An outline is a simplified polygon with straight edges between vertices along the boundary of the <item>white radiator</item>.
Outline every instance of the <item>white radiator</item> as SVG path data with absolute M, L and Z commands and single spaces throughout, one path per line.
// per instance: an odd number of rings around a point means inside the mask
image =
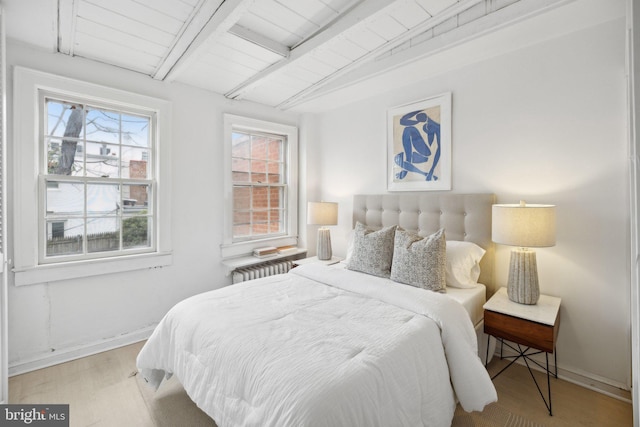
M 280 260 L 278 261 L 267 262 L 256 265 L 240 268 L 233 271 L 232 276 L 232 282 L 233 284 L 245 281 L 269 276 L 273 275 L 287 273 L 292 267 L 294 263 L 290 260 Z

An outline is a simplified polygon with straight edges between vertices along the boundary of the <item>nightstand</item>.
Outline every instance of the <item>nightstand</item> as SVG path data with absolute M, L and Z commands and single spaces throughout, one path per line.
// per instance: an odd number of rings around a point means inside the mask
M 337 257 L 333 257 L 329 260 L 319 260 L 317 256 L 312 256 L 314 257 L 309 257 L 301 259 L 295 260 L 293 262 L 293 267 L 296 267 L 301 265 L 313 263 L 317 263 L 325 265 L 331 265 L 336 264 L 341 261 L 342 261 L 342 258 Z
M 560 298 L 545 295 L 541 295 L 537 305 L 524 305 L 509 300 L 506 288 L 501 288 L 484 304 L 484 332 L 501 340 L 502 345 L 506 345 L 518 354 L 514 356 L 505 356 L 504 359 L 514 359 L 491 379 L 493 380 L 516 361 L 522 358 L 525 363 L 550 415 L 552 414 L 549 362 L 549 353 L 553 354 L 555 370 L 553 376 L 557 378 L 556 342 L 560 321 Z M 547 387 L 548 401 L 544 396 L 531 370 L 529 362 L 534 363 L 545 371 L 547 375 Z M 545 353 L 546 361 L 546 368 L 529 356 Z M 517 348 L 504 341 L 506 340 L 515 344 Z

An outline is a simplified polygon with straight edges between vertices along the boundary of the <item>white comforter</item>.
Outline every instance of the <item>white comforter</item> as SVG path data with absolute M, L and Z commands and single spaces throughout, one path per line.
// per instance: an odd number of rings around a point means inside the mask
M 477 354 L 475 333 L 466 311 L 457 303 L 442 295 L 352 271 L 315 265 L 305 265 L 293 269 L 290 273 L 242 283 L 192 297 L 174 306 L 160 323 L 138 356 L 137 365 L 144 378 L 155 387 L 172 374 L 176 375 L 193 401 L 220 426 L 450 426 L 457 396 L 465 411 L 479 410 L 497 399 L 496 392 Z

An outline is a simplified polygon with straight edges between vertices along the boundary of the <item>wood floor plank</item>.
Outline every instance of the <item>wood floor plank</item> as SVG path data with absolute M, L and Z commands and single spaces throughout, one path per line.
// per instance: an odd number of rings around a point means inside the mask
M 155 393 L 141 387 L 146 387 L 137 376 L 135 362 L 138 353 L 144 343 L 142 342 L 51 367 L 9 378 L 9 403 L 49 404 L 60 403 L 70 405 L 70 426 L 75 427 L 95 426 L 104 427 L 134 426 L 139 427 L 174 427 L 176 420 L 188 420 L 186 425 L 198 426 L 215 426 L 212 420 L 195 406 L 178 383 L 169 385 Z M 632 404 L 559 379 L 552 379 L 553 416 L 550 417 L 525 366 L 514 365 L 494 380 L 499 399 L 497 403 L 489 406 L 481 413 L 468 414 L 458 408 L 452 426 L 495 426 L 502 425 L 563 427 L 586 426 L 628 427 L 632 425 Z M 495 357 L 489 366 L 489 373 L 496 374 L 506 362 Z M 539 382 L 546 392 L 546 376 L 540 372 L 534 372 Z M 156 408 L 168 408 L 172 416 L 159 416 Z

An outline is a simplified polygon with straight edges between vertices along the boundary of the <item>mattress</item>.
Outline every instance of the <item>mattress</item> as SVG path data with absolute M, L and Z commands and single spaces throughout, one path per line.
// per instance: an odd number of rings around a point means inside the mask
M 483 320 L 483 306 L 486 301 L 486 287 L 482 284 L 478 284 L 476 287 L 463 289 L 459 288 L 447 287 L 446 294 L 464 307 L 469 314 L 469 315 L 475 327 Z
M 474 326 L 477 327 L 483 319 L 483 306 L 486 302 L 486 286 L 482 284 L 478 284 L 475 288 L 459 288 L 447 287 L 446 294 L 453 299 L 462 305 L 468 313 Z M 342 261 L 338 263 L 331 265 L 330 268 L 346 268 L 346 261 Z

